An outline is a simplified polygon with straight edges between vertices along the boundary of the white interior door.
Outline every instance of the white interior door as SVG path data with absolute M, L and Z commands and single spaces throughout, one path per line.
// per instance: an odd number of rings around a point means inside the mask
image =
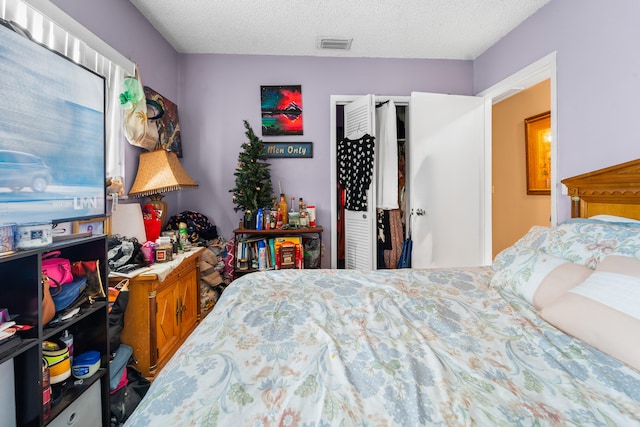
M 368 207 L 366 211 L 357 211 L 345 210 L 344 214 L 345 252 L 345 269 L 362 269 L 369 270 L 377 268 L 376 247 L 376 229 L 374 196 L 376 192 L 374 178 L 372 182 L 367 192 Z M 366 95 L 344 106 L 344 133 L 347 139 L 357 139 L 367 134 L 375 137 L 375 108 L 373 95 Z
M 490 185 L 490 171 L 486 168 L 485 139 L 490 130 L 490 105 L 484 98 L 476 97 L 413 92 L 411 96 L 409 113 L 410 119 L 407 159 L 408 168 L 410 227 L 413 243 L 412 268 L 422 268 L 487 265 L 491 257 L 487 237 L 490 233 L 490 203 L 486 202 L 486 192 Z

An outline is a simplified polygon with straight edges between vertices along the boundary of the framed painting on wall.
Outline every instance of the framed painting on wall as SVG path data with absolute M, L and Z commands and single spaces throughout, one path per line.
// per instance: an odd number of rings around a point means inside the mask
M 551 151 L 551 124 L 549 111 L 525 119 L 525 138 L 526 160 L 526 169 L 527 195 L 550 195 L 551 171 L 550 155 Z
M 261 109 L 262 131 L 263 136 L 280 135 L 303 135 L 302 104 L 301 85 L 289 85 L 287 86 L 261 86 Z
M 147 113 L 149 120 L 153 120 L 157 125 L 159 137 L 159 144 L 162 149 L 173 152 L 180 158 L 182 158 L 181 136 L 178 115 L 178 106 L 166 98 L 149 87 L 145 86 L 144 89 L 147 105 Z

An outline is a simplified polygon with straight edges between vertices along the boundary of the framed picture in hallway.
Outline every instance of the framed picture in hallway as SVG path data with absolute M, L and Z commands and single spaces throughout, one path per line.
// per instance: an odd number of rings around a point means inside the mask
M 549 111 L 524 119 L 525 130 L 526 166 L 526 182 L 528 195 L 550 195 L 551 171 L 550 155 L 551 151 L 551 129 L 550 112 Z

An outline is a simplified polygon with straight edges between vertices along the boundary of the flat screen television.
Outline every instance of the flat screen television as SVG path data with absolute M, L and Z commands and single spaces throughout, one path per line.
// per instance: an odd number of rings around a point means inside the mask
M 105 163 L 105 79 L 101 76 L 13 30 L 14 27 L 0 20 L 0 107 L 0 223 L 17 223 L 60 222 L 104 216 L 106 212 Z

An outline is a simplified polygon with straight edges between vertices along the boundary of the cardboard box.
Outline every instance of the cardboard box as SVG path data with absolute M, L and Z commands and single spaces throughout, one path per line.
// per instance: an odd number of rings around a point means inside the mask
M 281 243 L 279 252 L 280 254 L 280 269 L 291 269 L 296 268 L 296 245 L 290 242 L 286 242 L 282 244 Z
M 300 236 L 284 236 L 275 238 L 274 241 L 276 261 L 276 269 L 297 268 L 302 268 L 302 240 Z M 285 252 L 283 255 L 283 248 Z

